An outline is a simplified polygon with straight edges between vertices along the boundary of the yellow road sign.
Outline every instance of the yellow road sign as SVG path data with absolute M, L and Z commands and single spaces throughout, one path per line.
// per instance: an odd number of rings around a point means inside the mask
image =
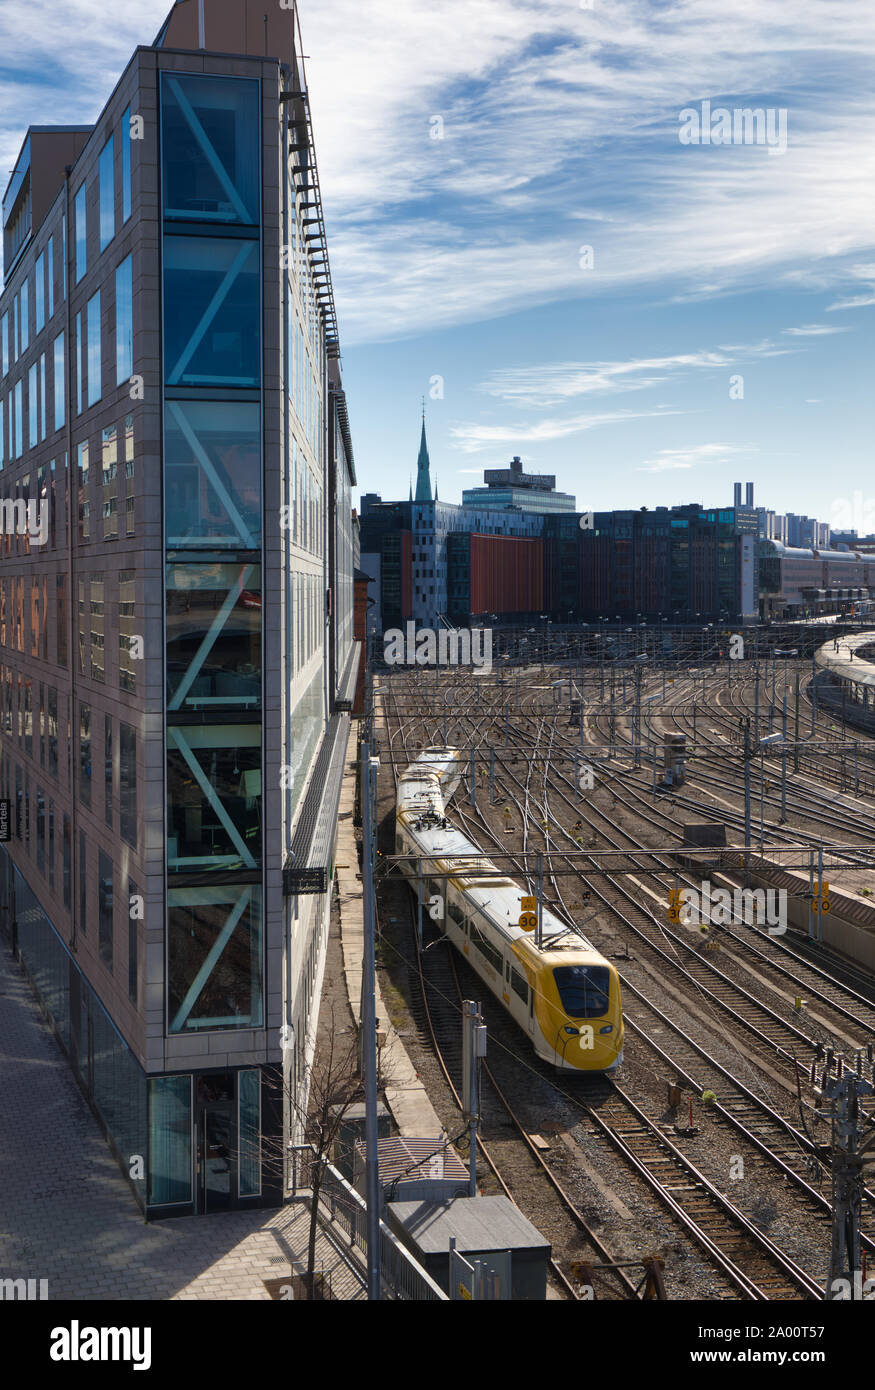
M 518 923 L 519 927 L 525 931 L 534 931 L 537 927 L 537 913 L 524 913 L 519 916 Z
M 537 910 L 537 899 L 533 896 L 521 896 L 521 909 L 523 913 L 534 912 Z

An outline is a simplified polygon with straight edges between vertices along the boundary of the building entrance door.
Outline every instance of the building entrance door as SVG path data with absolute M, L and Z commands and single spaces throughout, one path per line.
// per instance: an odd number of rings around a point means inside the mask
M 232 1200 L 232 1158 L 234 1139 L 232 1131 L 232 1108 L 229 1102 L 200 1106 L 198 1117 L 198 1209 L 202 1214 L 229 1208 Z

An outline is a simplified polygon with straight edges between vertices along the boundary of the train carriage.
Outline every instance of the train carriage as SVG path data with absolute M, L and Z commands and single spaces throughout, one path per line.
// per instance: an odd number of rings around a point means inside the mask
M 610 1072 L 622 1061 L 623 1025 L 619 979 L 615 967 L 600 954 L 586 937 L 543 908 L 539 944 L 534 933 L 520 927 L 522 889 L 490 862 L 461 830 L 447 822 L 445 808 L 461 777 L 459 754 L 452 748 L 429 748 L 399 776 L 396 810 L 396 855 L 410 857 L 401 867 L 429 915 L 461 953 L 529 1039 L 537 1055 L 564 1071 Z

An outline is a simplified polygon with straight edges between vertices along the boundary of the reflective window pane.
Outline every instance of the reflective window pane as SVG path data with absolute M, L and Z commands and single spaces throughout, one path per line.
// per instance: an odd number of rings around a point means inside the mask
M 162 83 L 162 145 L 164 153 L 164 217 L 255 224 L 259 218 L 259 85 L 253 80 L 165 74 Z
M 191 1080 L 189 1075 L 149 1079 L 149 1172 L 148 1201 L 150 1205 L 185 1203 L 192 1201 L 191 1104 Z
M 254 564 L 213 562 L 200 564 L 168 564 L 166 587 L 166 620 L 168 709 L 259 708 L 261 680 L 261 590 L 260 567 Z
M 201 1029 L 258 1026 L 262 1023 L 262 953 L 261 890 L 258 885 L 233 884 L 224 886 L 170 889 L 168 893 L 168 1029 L 172 1033 Z
M 261 484 L 260 409 L 256 403 L 193 402 L 169 400 L 165 412 L 165 497 L 167 546 L 225 546 L 236 549 L 258 549 L 261 543 Z
M 128 256 L 117 268 L 115 280 L 116 298 L 116 374 L 117 384 L 121 384 L 129 379 L 133 373 L 133 324 L 132 257 Z
M 256 387 L 260 380 L 259 247 L 257 241 L 168 236 L 164 241 L 165 378 L 168 385 L 227 385 Z
M 258 724 L 171 727 L 167 728 L 168 848 L 168 868 L 170 872 L 213 870 L 255 869 L 261 862 L 261 730 Z
M 115 198 L 114 175 L 114 137 L 110 136 L 99 158 L 98 174 L 99 180 L 99 227 L 101 252 L 109 245 L 115 234 Z

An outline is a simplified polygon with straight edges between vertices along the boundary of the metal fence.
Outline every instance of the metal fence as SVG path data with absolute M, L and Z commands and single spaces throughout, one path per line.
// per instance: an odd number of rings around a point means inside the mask
M 380 1225 L 380 1270 L 382 1290 L 386 1297 L 399 1301 L 448 1301 L 447 1295 L 381 1220 Z M 367 1257 L 367 1207 L 364 1200 L 332 1165 L 326 1162 L 323 1166 L 319 1195 L 320 1216 L 323 1209 L 330 1220 L 346 1234 L 351 1245 Z M 292 1196 L 311 1197 L 315 1154 L 311 1146 L 288 1146 L 288 1185 Z

